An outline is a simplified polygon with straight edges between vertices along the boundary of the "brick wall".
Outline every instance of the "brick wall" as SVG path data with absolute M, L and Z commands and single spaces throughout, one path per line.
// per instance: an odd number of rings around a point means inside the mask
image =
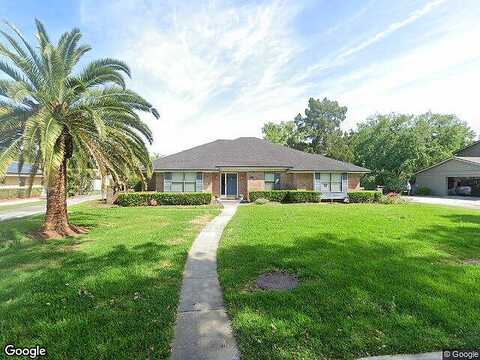
M 211 180 L 212 185 L 212 189 L 211 191 L 214 196 L 219 197 L 220 197 L 220 173 L 209 173 L 211 174 L 212 182 Z
M 358 174 L 350 173 L 348 175 L 348 190 L 350 191 L 359 190 L 360 188 L 360 180 L 362 176 L 362 174 Z
M 238 175 L 238 195 L 243 195 L 244 198 L 248 198 L 248 186 L 247 173 L 245 172 L 239 172 Z
M 264 172 L 248 172 L 247 177 L 248 175 L 248 190 L 249 192 L 254 191 L 261 191 L 265 190 Z
M 163 192 L 164 190 L 164 177 L 163 173 L 157 173 L 155 179 L 155 190 L 158 192 Z
M 212 193 L 212 173 L 205 173 L 204 171 L 203 176 L 203 191 Z
M 294 173 L 293 176 L 293 184 L 296 190 L 312 190 L 314 189 L 313 180 L 313 174 L 311 173 Z

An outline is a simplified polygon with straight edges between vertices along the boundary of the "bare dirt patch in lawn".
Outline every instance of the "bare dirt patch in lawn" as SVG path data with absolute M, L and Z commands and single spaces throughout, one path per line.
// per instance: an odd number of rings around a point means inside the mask
M 285 290 L 292 290 L 298 286 L 298 278 L 284 271 L 271 271 L 273 272 L 268 272 L 261 275 L 257 278 L 255 284 L 257 289 L 278 291 Z

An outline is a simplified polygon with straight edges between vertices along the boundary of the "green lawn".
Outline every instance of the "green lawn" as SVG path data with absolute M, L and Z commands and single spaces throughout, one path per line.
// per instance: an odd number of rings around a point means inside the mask
M 480 343 L 480 265 L 464 265 L 461 260 L 480 257 L 480 212 L 476 211 L 416 204 L 401 205 L 333 204 L 307 205 L 269 205 L 254 205 L 241 207 L 228 226 L 223 236 L 219 256 L 219 270 L 227 307 L 244 359 L 350 359 L 358 356 L 435 351 L 445 348 L 476 348 Z M 254 291 L 252 284 L 259 274 L 274 269 L 284 269 L 299 276 L 300 286 L 292 292 L 276 292 Z
M 168 358 L 170 351 L 170 346 L 183 269 L 187 253 L 195 236 L 206 221 L 218 213 L 218 209 L 208 208 L 102 208 L 88 203 L 73 207 L 71 218 L 74 223 L 92 228 L 90 233 L 75 239 L 52 240 L 42 244 L 27 237 L 40 226 L 40 216 L 19 220 L 0 222 L 0 344 L 2 351 L 5 344 L 12 343 L 18 346 L 43 346 L 47 348 L 49 359 L 131 359 Z

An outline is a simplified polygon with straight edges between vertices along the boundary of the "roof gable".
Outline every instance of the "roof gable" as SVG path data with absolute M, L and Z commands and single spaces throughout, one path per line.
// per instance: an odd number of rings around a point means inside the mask
M 282 145 L 274 144 L 262 139 L 251 137 L 242 137 L 232 140 L 218 140 L 183 151 L 154 161 L 153 166 L 154 170 L 217 170 L 223 167 L 250 167 L 283 168 L 300 171 L 305 170 L 310 171 L 317 170 L 355 172 L 368 172 L 367 169 L 351 164 L 326 157 L 321 155 L 308 153 L 292 149 Z
M 463 157 L 480 157 L 480 141 L 478 141 L 460 150 L 456 153 L 456 156 Z
M 446 167 L 451 166 L 450 164 L 455 163 L 458 168 L 464 170 L 480 171 L 480 157 L 459 157 L 455 156 L 455 157 L 448 159 L 421 170 L 414 174 L 417 175 L 425 173 L 435 174 L 442 169 Z

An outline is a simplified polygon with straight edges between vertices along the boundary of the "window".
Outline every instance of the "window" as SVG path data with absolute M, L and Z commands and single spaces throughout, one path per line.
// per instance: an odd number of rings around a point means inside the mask
M 332 173 L 315 173 L 315 190 L 325 193 L 332 192 L 343 192 L 343 180 L 346 179 L 346 174 Z
M 280 173 L 265 173 L 265 190 L 276 190 L 280 189 Z
M 331 192 L 342 192 L 342 175 L 340 174 L 332 173 L 331 176 L 331 185 L 330 183 L 331 188 Z
M 170 173 L 165 173 L 165 182 L 164 186 L 165 192 L 201 192 L 203 189 L 203 178 L 202 173 L 188 172 L 174 172 Z

